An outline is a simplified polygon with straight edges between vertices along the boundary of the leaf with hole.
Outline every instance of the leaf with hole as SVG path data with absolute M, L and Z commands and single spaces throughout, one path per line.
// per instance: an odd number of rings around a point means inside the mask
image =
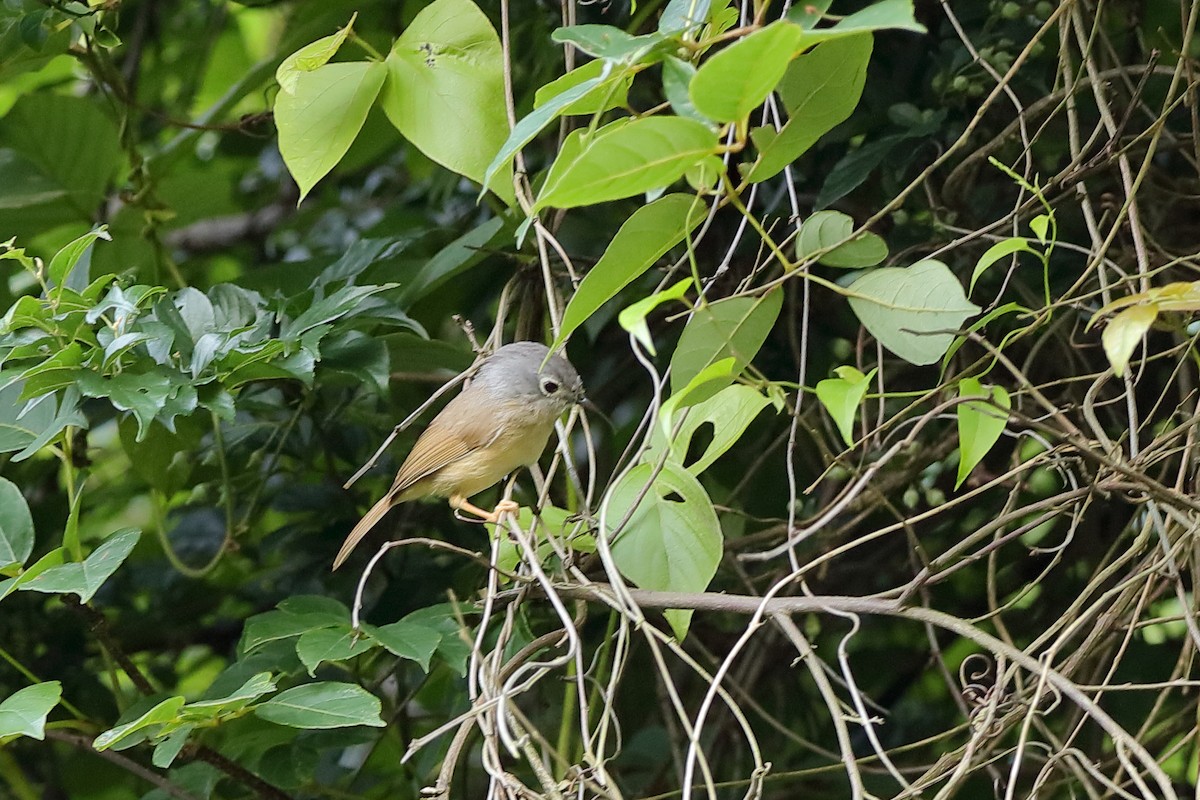
M 629 521 L 612 544 L 612 555 L 622 575 L 644 589 L 680 592 L 703 592 L 713 578 L 721 558 L 723 538 L 715 511 L 707 494 L 696 478 L 679 466 L 668 462 L 655 477 L 652 464 L 641 464 L 629 471 L 611 490 L 608 499 L 606 518 L 611 526 L 628 517 Z M 675 609 L 664 613 L 678 640 L 686 636 L 692 611 Z
M 848 287 L 850 305 L 869 332 L 885 347 L 902 358 L 916 365 L 932 364 L 940 359 L 952 342 L 956 332 L 966 319 L 979 313 L 980 308 L 967 300 L 957 279 L 944 263 L 927 258 L 907 268 L 880 268 L 865 274 Z
M 516 201 L 508 169 L 488 175 L 490 163 L 509 137 L 510 131 L 505 103 L 504 59 L 499 38 L 487 17 L 471 0 L 437 0 L 421 9 L 396 42 L 386 59 L 387 76 L 381 96 L 382 107 L 396 129 L 431 160 L 486 187 L 511 206 Z
M 1002 434 L 1008 420 L 1007 412 L 1011 409 L 1011 401 L 1008 392 L 1000 385 L 985 389 L 976 378 L 965 378 L 959 381 L 959 398 L 980 397 L 991 402 L 970 401 L 961 403 L 956 408 L 960 456 L 955 489 L 959 488 L 974 468 L 990 450 Z
M 748 386 L 736 384 L 726 387 L 708 399 L 690 406 L 685 417 L 678 425 L 672 424 L 666 434 L 660 425 L 654 432 L 650 447 L 642 458 L 648 463 L 657 463 L 664 449 L 669 449 L 670 460 L 684 467 L 693 475 L 700 475 L 738 441 L 748 427 L 771 402 L 760 391 Z M 689 463 L 687 459 L 697 432 L 707 425 L 711 426 L 711 437 L 701 453 Z

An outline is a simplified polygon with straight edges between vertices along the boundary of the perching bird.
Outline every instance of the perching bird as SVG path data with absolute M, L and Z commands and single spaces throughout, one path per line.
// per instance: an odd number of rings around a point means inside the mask
M 570 362 L 539 343 L 524 341 L 502 346 L 484 361 L 467 387 L 445 407 L 422 433 L 399 470 L 390 490 L 370 509 L 349 534 L 333 562 L 336 571 L 358 543 L 396 504 L 426 496 L 447 497 L 452 508 L 467 512 L 494 523 L 502 513 L 516 511 L 516 504 L 505 500 L 489 513 L 468 502 L 468 498 L 495 484 L 517 468 L 534 463 L 542 453 L 560 415 L 585 399 L 581 379 Z

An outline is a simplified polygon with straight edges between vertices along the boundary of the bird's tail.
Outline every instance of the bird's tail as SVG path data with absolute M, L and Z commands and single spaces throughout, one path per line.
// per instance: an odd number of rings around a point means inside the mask
M 373 506 L 356 525 L 347 537 L 334 560 L 332 570 L 337 570 L 367 533 L 384 517 L 394 504 L 394 496 L 389 492 Z

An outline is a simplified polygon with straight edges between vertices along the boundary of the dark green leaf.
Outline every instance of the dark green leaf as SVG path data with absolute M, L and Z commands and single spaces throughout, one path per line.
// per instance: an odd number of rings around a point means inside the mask
M 77 594 L 82 602 L 88 602 L 96 592 L 130 554 L 140 537 L 139 530 L 128 528 L 113 534 L 81 563 L 70 563 L 48 569 L 19 588 L 26 590 L 57 594 L 72 593 Z
M 380 717 L 381 705 L 378 698 L 356 685 L 330 682 L 322 682 L 295 687 L 283 692 L 266 702 L 255 707 L 255 713 L 262 718 L 275 723 L 299 728 L 312 729 L 335 728 L 362 725 L 382 728 L 385 724 Z

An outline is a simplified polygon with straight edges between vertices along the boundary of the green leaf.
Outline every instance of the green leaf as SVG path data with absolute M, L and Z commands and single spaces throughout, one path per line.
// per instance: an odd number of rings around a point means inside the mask
M 343 626 L 348 618 L 348 612 L 337 613 L 325 611 L 292 612 L 281 610 L 275 610 L 256 615 L 247 620 L 239 648 L 240 652 L 248 653 L 260 646 L 273 641 L 295 637 L 314 630 Z
M 18 487 L 7 479 L 0 477 L 0 570 L 15 565 L 23 565 L 32 552 L 34 543 L 34 526 L 28 506 Z
M 24 371 L 20 377 L 24 382 L 23 393 L 24 397 L 34 397 L 65 388 L 76 382 L 84 371 L 80 367 L 84 356 L 82 346 L 77 342 L 72 342 L 56 352 L 39 364 Z
M 804 45 L 809 46 L 862 32 L 884 29 L 897 29 L 925 33 L 927 29 L 914 19 L 912 0 L 882 0 L 842 19 L 830 28 L 812 29 L 805 32 Z M 799 3 L 788 12 L 787 18 L 800 21 L 796 18 L 807 14 L 806 3 Z
M 1036 234 L 1041 244 L 1046 244 L 1049 229 L 1051 221 L 1051 217 L 1046 214 L 1041 214 L 1031 219 L 1029 225 L 1031 230 Z
M 166 408 L 169 399 L 182 387 L 183 377 L 165 371 L 142 374 L 124 372 L 107 378 L 89 370 L 80 374 L 77 381 L 79 387 L 85 396 L 107 398 L 115 408 L 132 413 L 138 422 L 138 441 L 144 439 L 152 422 L 158 414 Z M 179 382 L 173 384 L 172 378 Z
M 274 109 L 275 120 L 279 135 L 279 148 L 286 165 L 300 188 L 300 201 L 344 156 L 359 133 L 388 73 L 387 67 L 381 62 L 350 62 L 324 65 L 310 72 L 299 72 L 294 75 L 294 89 L 277 93 Z
M 113 534 L 81 563 L 70 563 L 50 568 L 25 584 L 21 589 L 49 593 L 75 593 L 83 603 L 90 601 L 94 594 L 130 554 L 140 537 L 140 531 L 128 527 Z
M 973 469 L 983 458 L 1003 433 L 1008 419 L 1007 412 L 1011 407 L 1011 400 L 1006 390 L 1000 386 L 992 387 L 989 393 L 976 378 L 965 378 L 959 381 L 959 398 L 978 397 L 990 399 L 992 403 L 970 402 L 960 403 L 956 408 L 960 456 L 955 490 L 959 488 Z
M 756 128 L 750 134 L 760 154 L 746 176 L 750 182 L 760 182 L 777 174 L 811 148 L 820 138 L 849 117 L 859 102 L 865 83 L 867 68 L 873 48 L 873 34 L 865 33 L 826 43 L 793 61 L 776 88 L 790 118 L 777 133 L 773 127 Z
M 335 55 L 351 32 L 354 21 L 357 16 L 357 11 L 348 24 L 332 35 L 324 37 L 302 48 L 283 60 L 276 70 L 275 76 L 282 92 L 294 93 L 301 76 L 322 67 Z
M 510 235 L 512 230 L 511 225 L 502 217 L 492 217 L 448 244 L 422 265 L 403 285 L 399 304 L 405 308 L 480 262 L 489 255 L 488 247 L 502 237 Z
M 646 349 L 652 355 L 656 355 L 656 350 L 646 322 L 646 317 L 656 308 L 663 303 L 681 299 L 692 285 L 692 278 L 688 277 L 665 289 L 634 303 L 621 311 L 618 316 L 618 321 L 622 328 L 631 333 Z
M 982 276 L 986 270 L 998 261 L 1016 252 L 1023 251 L 1037 254 L 1030 246 L 1027 239 L 1023 237 L 1012 237 L 1000 241 L 989 248 L 979 259 L 972 273 L 969 285 L 968 296 L 972 293 L 978 278 Z
M 798 237 L 796 250 L 798 259 L 804 261 L 825 250 L 817 259 L 819 263 L 838 268 L 859 268 L 875 266 L 888 257 L 887 243 L 878 235 L 865 231 L 850 239 L 856 225 L 851 217 L 839 211 L 826 210 L 813 213 L 803 224 Z
M 395 43 L 386 60 L 388 72 L 381 101 L 388 118 L 401 134 L 433 161 L 490 189 L 511 206 L 516 201 L 508 171 L 485 177 L 493 157 L 505 143 L 510 133 L 505 103 L 504 62 L 499 38 L 486 16 L 469 0 L 436 0 L 422 9 Z
M 671 360 L 671 383 L 672 393 L 678 392 L 705 368 L 725 358 L 732 357 L 736 360 L 730 379 L 738 375 L 752 360 L 762 346 L 775 323 L 782 306 L 783 291 L 775 289 L 760 297 L 735 297 L 708 304 L 696 310 L 684 330 Z M 699 402 L 716 393 L 729 382 L 713 381 L 700 390 L 694 401 Z
M 25 569 L 16 577 L 0 582 L 0 601 L 46 570 L 64 563 L 65 548 L 60 547 L 52 550 L 40 558 L 36 562 Z
M 744 37 L 705 61 L 690 82 L 689 94 L 695 107 L 702 115 L 721 122 L 731 122 L 743 120 L 762 103 L 779 82 L 798 51 L 805 32 L 800 27 L 785 20 L 779 20 Z
M 443 638 L 441 633 L 427 625 L 404 618 L 397 622 L 377 627 L 365 626 L 366 633 L 373 639 L 393 654 L 417 662 L 427 673 L 432 656 Z
M 310 676 L 314 676 L 317 666 L 326 661 L 345 661 L 370 650 L 376 645 L 362 633 L 355 631 L 348 625 L 335 628 L 321 628 L 307 631 L 300 636 L 296 643 L 297 655 L 305 666 Z
M 16 381 L 0 388 L 0 453 L 22 450 L 38 438 L 55 417 L 55 395 L 46 395 L 27 401 L 20 400 L 25 390 L 22 382 Z
M 1135 349 L 1158 317 L 1159 308 L 1155 303 L 1132 306 L 1118 313 L 1109 321 L 1102 334 L 1102 341 L 1105 353 L 1117 378 L 1122 376 Z
M 708 365 L 697 374 L 683 387 L 673 393 L 662 405 L 659 415 L 659 427 L 661 435 L 668 436 L 674 425 L 675 411 L 687 408 L 715 394 L 721 387 L 726 386 L 736 377 L 733 371 L 736 365 L 735 358 L 727 357 Z M 714 382 L 719 382 L 715 388 L 707 385 Z
M 696 109 L 689 92 L 690 84 L 697 71 L 691 63 L 669 55 L 663 62 L 662 69 L 663 90 L 665 96 L 676 115 L 696 120 L 708 124 L 712 121 Z
M 172 696 L 158 703 L 132 721 L 117 726 L 97 736 L 93 744 L 94 750 L 101 751 L 115 747 L 119 750 L 123 739 L 152 727 L 163 725 L 176 720 L 186 700 L 179 696 Z
M 281 327 L 279 338 L 285 341 L 294 341 L 300 339 L 302 335 L 320 326 L 347 315 L 359 309 L 365 299 L 380 292 L 393 288 L 394 284 L 345 286 L 327 297 L 314 303 L 296 318 L 286 322 Z
M 748 386 L 735 384 L 724 388 L 708 399 L 690 406 L 687 414 L 676 430 L 674 422 L 670 427 L 674 434 L 669 441 L 669 457 L 671 461 L 684 467 L 693 475 L 700 475 L 737 442 L 750 424 L 770 403 L 762 393 Z M 704 451 L 689 464 L 686 460 L 696 432 L 705 425 L 712 425 L 712 437 Z M 654 430 L 650 448 L 642 457 L 646 463 L 657 463 L 663 450 L 667 445 L 667 438 L 661 425 Z
M 378 698 L 356 685 L 332 682 L 319 682 L 300 686 L 285 691 L 263 704 L 256 706 L 254 710 L 257 715 L 271 722 L 292 727 L 310 729 L 324 729 L 364 725 L 375 727 L 384 727 L 386 723 L 380 718 L 381 704 Z
M 582 83 L 596 80 L 591 89 L 578 99 L 565 106 L 559 113 L 563 115 L 589 115 L 601 113 L 610 109 L 628 105 L 628 92 L 635 74 L 628 69 L 616 70 L 605 60 L 597 59 L 588 62 L 538 89 L 533 100 L 535 109 Z
M 553 347 L 558 346 L 603 305 L 614 297 L 626 286 L 641 275 L 702 222 L 708 210 L 703 202 L 690 195 L 670 194 L 636 210 L 620 228 L 612 239 L 601 258 L 583 279 L 564 313 L 561 329 Z
M 844 441 L 849 447 L 854 447 L 853 423 L 859 407 L 868 390 L 870 381 L 877 370 L 873 369 L 865 375 L 852 366 L 840 366 L 833 370 L 839 377 L 821 380 L 814 388 L 818 399 L 833 418 Z
M 57 681 L 51 681 L 36 684 L 19 690 L 0 703 L 0 743 L 9 737 L 26 736 L 39 740 L 44 740 L 44 727 L 47 715 L 59 702 L 62 690 L 61 683 Z
M 532 112 L 517 122 L 501 147 L 486 168 L 484 178 L 486 185 L 490 185 L 499 170 L 509 165 L 516 153 L 527 144 L 548 124 L 576 102 L 589 95 L 592 90 L 601 83 L 602 77 L 597 77 L 574 86 L 551 98 L 547 99 Z M 607 74 L 602 71 L 602 76 Z
M 640 61 L 670 39 L 662 33 L 655 33 L 638 36 L 632 35 L 614 26 L 598 24 L 585 24 L 556 29 L 552 34 L 551 39 L 558 43 L 569 43 L 581 51 L 598 58 L 629 64 Z
M 651 482 L 655 466 L 643 463 L 629 471 L 610 491 L 606 518 L 614 525 L 629 516 L 629 522 L 612 545 L 613 558 L 622 575 L 644 589 L 683 592 L 703 592 L 713 578 L 722 555 L 722 536 L 717 516 L 707 495 L 695 477 L 679 466 L 668 462 Z M 685 638 L 691 616 L 689 610 L 668 610 L 665 615 L 678 639 Z M 647 483 L 650 489 L 642 495 Z
M 660 32 L 668 33 L 688 30 L 705 22 L 710 12 L 711 0 L 670 0 L 660 16 L 658 28 Z
M 958 281 L 946 265 L 937 260 L 925 259 L 907 268 L 885 268 L 873 270 L 856 280 L 848 289 L 850 306 L 867 329 L 884 347 L 913 364 L 922 365 L 934 363 L 946 352 L 958 330 L 966 319 L 979 313 L 980 308 L 967 300 Z
M 276 688 L 276 683 L 270 672 L 263 672 L 254 675 L 233 692 L 223 697 L 189 703 L 181 708 L 180 715 L 183 719 L 197 721 L 208 721 L 227 714 L 240 711 L 263 695 L 273 692 Z
M 57 437 L 69 426 L 87 429 L 88 421 L 81 409 L 79 392 L 76 387 L 70 386 L 64 391 L 58 404 L 58 409 L 50 420 L 41 426 L 36 435 L 17 453 L 11 458 L 15 462 L 20 462 L 33 456 Z M 55 405 L 55 395 L 47 395 L 32 402 L 48 410 L 53 410 Z M 20 419 L 23 421 L 30 416 L 26 414 Z
M 107 232 L 106 226 L 102 226 L 74 240 L 58 251 L 52 259 L 47 269 L 47 276 L 52 286 L 64 286 L 67 278 L 80 259 L 94 243 L 98 238 L 111 242 L 111 237 Z
M 197 726 L 190 724 L 184 724 L 176 729 L 156 745 L 152 755 L 152 762 L 157 768 L 164 769 L 170 767 L 186 743 L 190 734 Z
M 564 149 L 551 167 L 533 210 L 549 207 L 568 208 L 620 199 L 669 185 L 682 176 L 688 168 L 717 149 L 716 133 L 701 122 L 679 117 L 657 116 L 638 119 L 614 128 L 602 129 L 584 142 L 581 150 L 572 159 Z

